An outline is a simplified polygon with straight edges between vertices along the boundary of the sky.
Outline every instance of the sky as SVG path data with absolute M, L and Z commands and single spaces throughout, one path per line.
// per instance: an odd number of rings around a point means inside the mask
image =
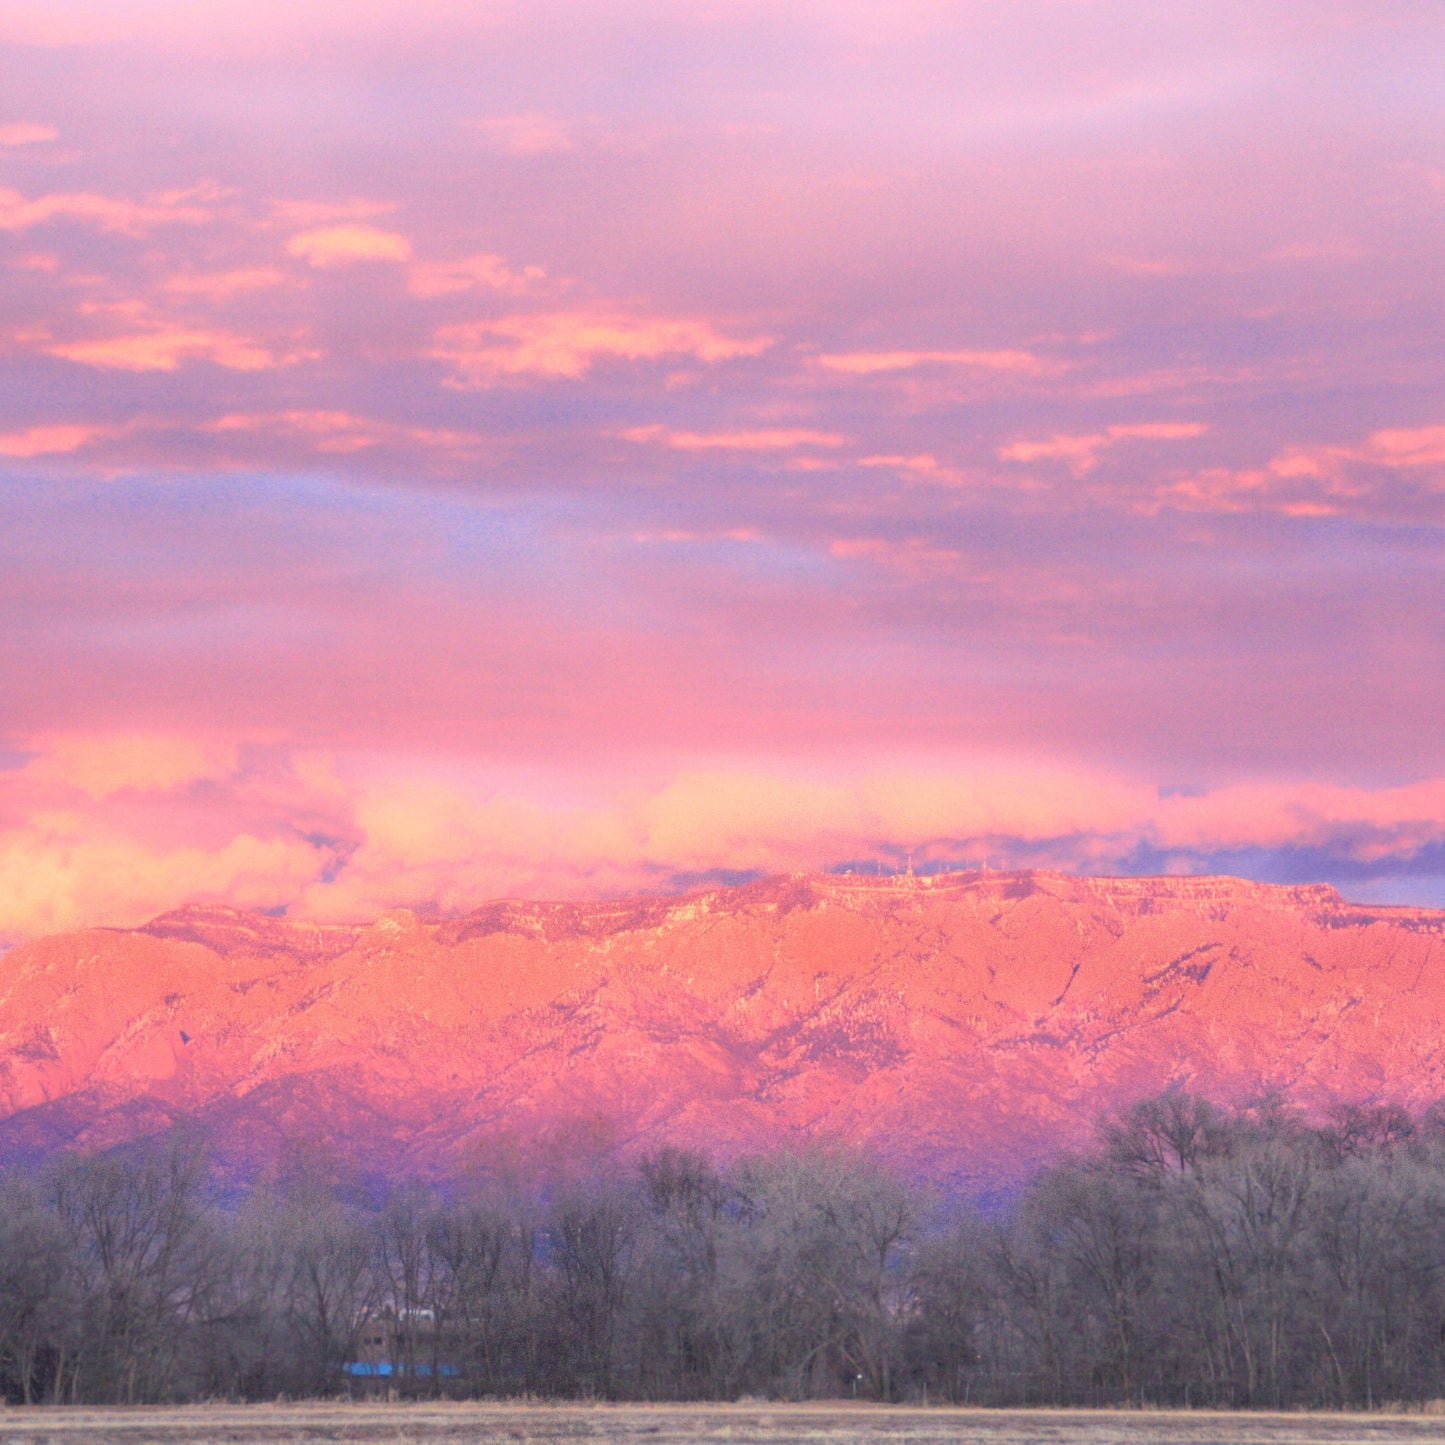
M 1445 266 L 1445 9 L 1424 0 L 909 0 L 815 3 L 83 0 L 0 0 L 0 939 L 143 919 L 192 901 L 359 921 L 398 905 L 452 913 L 500 896 L 583 898 L 683 888 L 780 871 L 1047 867 L 1086 873 L 1231 873 L 1273 882 L 1328 881 L 1359 901 L 1445 906 Z

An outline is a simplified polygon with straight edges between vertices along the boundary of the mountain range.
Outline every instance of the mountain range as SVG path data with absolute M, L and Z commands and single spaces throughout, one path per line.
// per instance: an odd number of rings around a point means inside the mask
M 194 1120 L 227 1169 L 254 1174 L 288 1150 L 316 1149 L 377 1175 L 456 1176 L 497 1156 L 621 1155 L 665 1142 L 730 1155 L 814 1137 L 864 1145 L 919 1176 L 984 1195 L 1008 1189 L 1062 1150 L 1086 1143 L 1098 1117 L 1166 1087 L 1189 1087 L 1235 1101 L 1272 1090 L 1307 1109 L 1386 1100 L 1420 1106 L 1445 1094 L 1445 911 L 1351 905 L 1328 886 L 1277 887 L 1223 877 L 1084 878 L 1037 871 L 905 877 L 798 875 L 668 897 L 589 903 L 497 902 L 443 921 L 394 910 L 368 926 L 318 925 L 209 906 L 188 906 L 133 929 L 97 928 L 25 942 L 0 959 L 0 1158 L 35 1159 L 66 1147 L 101 1148 Z

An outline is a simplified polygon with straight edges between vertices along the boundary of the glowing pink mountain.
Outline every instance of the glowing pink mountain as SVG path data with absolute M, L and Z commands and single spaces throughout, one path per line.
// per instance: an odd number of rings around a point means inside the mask
M 546 1149 L 584 1136 L 625 1150 L 666 1141 L 730 1153 L 817 1134 L 870 1144 L 911 1169 L 983 1189 L 1006 1185 L 1063 1147 L 1084 1141 L 1096 1114 L 1177 1082 L 1233 1097 L 1269 1087 L 1313 1108 L 1338 1099 L 1395 1099 L 1418 1105 L 1445 1093 L 1445 912 L 1352 906 L 1327 886 L 1280 888 L 1225 878 L 1083 879 L 1038 872 L 918 878 L 794 877 L 670 898 L 590 904 L 499 902 L 441 924 L 398 911 L 363 929 L 285 922 L 216 907 L 187 907 L 133 931 L 99 929 L 29 942 L 0 961 L 0 1152 L 39 1155 L 70 1143 L 91 1147 L 152 1131 L 183 1115 L 204 1120 L 221 1157 L 240 1169 L 262 1164 L 292 1138 L 322 1142 L 373 1171 L 454 1173 L 499 1144 Z

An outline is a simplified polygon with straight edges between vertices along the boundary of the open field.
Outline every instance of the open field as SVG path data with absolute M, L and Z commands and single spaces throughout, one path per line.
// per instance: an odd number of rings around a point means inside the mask
M 0 1445 L 305 1445 L 314 1441 L 341 1445 L 429 1445 L 433 1442 L 604 1442 L 608 1445 L 707 1445 L 708 1441 L 737 1445 L 981 1445 L 1356 1445 L 1408 1445 L 1445 1440 L 1445 1417 L 1416 1415 L 1228 1414 L 1210 1412 L 1010 1411 L 832 1405 L 621 1405 L 471 1404 L 341 1404 L 112 1408 L 17 1409 L 0 1410 Z

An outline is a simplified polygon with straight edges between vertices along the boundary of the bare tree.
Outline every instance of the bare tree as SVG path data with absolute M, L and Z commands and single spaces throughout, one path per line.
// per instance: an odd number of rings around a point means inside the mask
M 630 1317 L 631 1378 L 636 1392 L 648 1398 L 677 1398 L 725 1392 L 739 1365 L 731 1336 L 719 1326 L 717 1293 L 719 1248 L 730 1223 L 726 1212 L 734 1199 L 731 1187 L 714 1164 L 701 1152 L 664 1148 L 644 1156 L 638 1163 L 643 1210 L 634 1256 Z
M 182 1368 L 187 1326 L 199 1316 L 216 1281 L 210 1235 L 211 1220 L 201 1195 L 207 1176 L 205 1153 L 191 1140 L 179 1134 L 163 1145 L 145 1146 L 126 1153 L 63 1159 L 48 1173 L 47 1186 L 50 1208 L 75 1247 L 84 1321 L 72 1383 L 104 1398 L 124 1403 L 169 1398 L 185 1389 Z
M 545 1228 L 553 1270 L 551 1296 L 553 1307 L 552 1355 L 570 1389 L 587 1397 L 610 1398 L 613 1392 L 617 1329 L 628 1289 L 632 1250 L 636 1238 L 638 1211 L 636 1196 L 617 1180 L 604 1179 L 592 1188 L 574 1186 L 554 1202 Z
M 8 1386 L 7 1393 L 24 1404 L 65 1398 L 67 1375 L 76 1357 L 80 1312 L 77 1306 L 77 1262 L 71 1241 L 57 1215 L 47 1208 L 34 1179 L 14 1171 L 0 1182 L 0 1365 Z
M 907 1276 L 904 1264 L 916 1217 L 910 1192 L 870 1160 L 844 1150 L 814 1147 L 741 1163 L 737 1173 L 740 1227 L 734 1230 L 723 1304 L 732 1330 L 745 1335 L 749 1374 L 772 1390 L 790 1396 L 833 1393 L 842 1385 L 876 1395 L 890 1392 L 893 1368 L 907 1323 Z
M 524 1342 L 529 1330 L 535 1233 L 523 1213 L 509 1207 L 504 1199 L 480 1195 L 435 1212 L 428 1223 L 428 1241 L 432 1262 L 432 1294 L 438 1350 L 434 1363 L 440 1375 L 444 1345 L 455 1352 L 454 1366 L 466 1373 L 465 1387 L 479 1393 L 515 1393 L 530 1382 Z
M 358 1336 L 378 1306 L 380 1290 L 374 1266 L 374 1235 L 372 1222 L 350 1206 L 322 1195 L 299 1193 L 287 1199 L 277 1221 L 285 1244 L 282 1302 L 283 1319 L 294 1350 L 291 1370 L 297 1394 L 330 1395 L 342 1387 L 342 1366 L 358 1358 Z

